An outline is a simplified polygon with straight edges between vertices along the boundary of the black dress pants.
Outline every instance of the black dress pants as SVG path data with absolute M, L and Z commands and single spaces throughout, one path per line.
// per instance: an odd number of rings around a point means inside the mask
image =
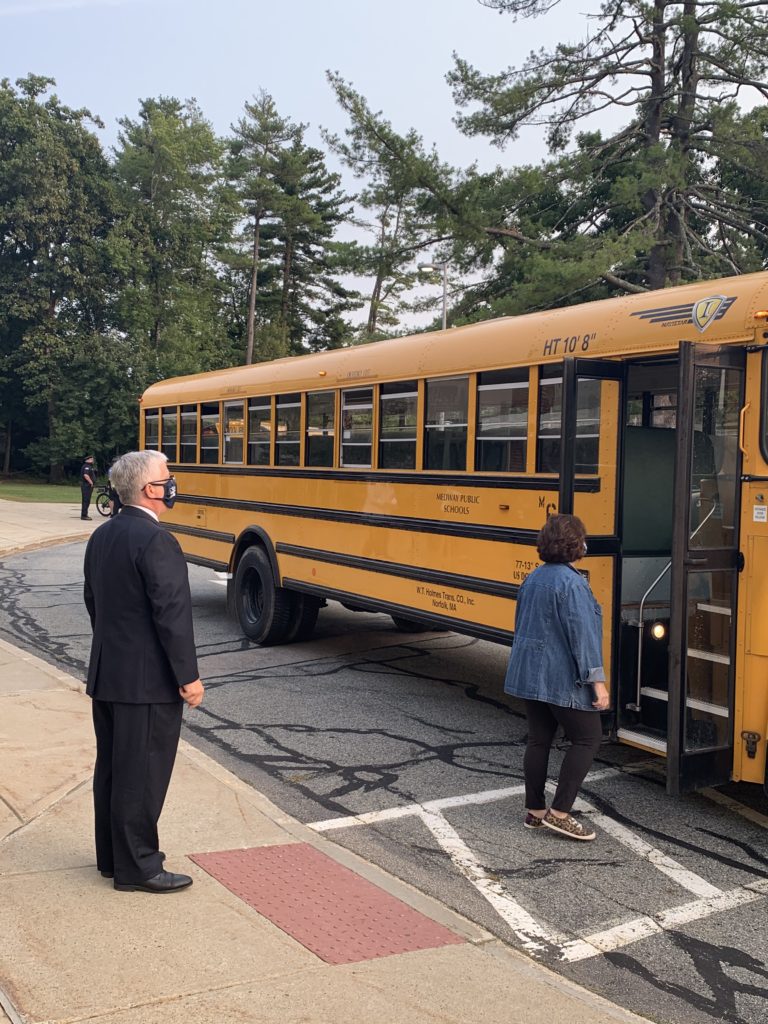
M 94 487 L 87 487 L 81 484 L 81 518 L 85 518 L 88 514 L 93 488 Z
M 561 725 L 570 744 L 562 763 L 555 795 L 551 805 L 555 810 L 565 813 L 570 812 L 578 792 L 599 748 L 602 737 L 601 717 L 598 711 L 569 708 L 534 700 L 525 700 L 528 728 L 528 739 L 524 759 L 524 773 L 526 792 L 526 807 L 530 810 L 543 810 L 546 806 L 545 788 L 550 750 L 558 727 Z
M 97 865 L 100 870 L 113 872 L 116 881 L 123 883 L 139 882 L 152 877 L 163 869 L 159 850 L 157 825 L 169 784 L 177 750 L 182 718 L 183 702 L 147 704 L 127 704 L 93 699 L 92 707 L 97 753 L 93 784 Z

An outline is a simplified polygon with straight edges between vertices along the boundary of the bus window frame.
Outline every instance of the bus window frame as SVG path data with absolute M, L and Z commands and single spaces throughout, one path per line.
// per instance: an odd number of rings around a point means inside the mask
M 190 466 L 199 464 L 200 417 L 200 403 L 183 403 L 179 405 L 179 443 L 178 452 L 179 466 Z M 186 447 L 193 447 L 193 459 L 189 460 L 182 460 L 182 454 L 185 446 L 182 442 L 182 429 L 183 419 L 186 414 L 187 417 L 194 416 L 195 426 L 195 439 L 193 444 L 188 442 Z
M 221 456 L 223 465 L 244 466 L 247 449 L 247 428 L 246 424 L 247 410 L 247 400 L 243 398 L 227 400 L 222 402 L 222 414 L 221 431 L 222 445 Z M 242 413 L 242 431 L 239 436 L 241 441 L 242 449 L 241 457 L 238 461 L 227 457 L 228 424 L 227 419 L 227 410 L 240 405 Z
M 304 446 L 303 441 L 303 426 L 305 422 L 305 391 L 292 391 L 276 395 L 274 400 L 272 413 L 273 419 L 272 465 L 281 469 L 296 470 L 303 467 Z M 298 408 L 299 412 L 298 433 L 298 440 L 278 442 L 277 433 L 277 426 L 278 412 L 279 408 L 288 409 Z M 287 463 L 278 461 L 278 444 L 293 450 L 293 446 L 297 444 L 297 462 Z M 281 407 L 280 400 L 298 398 L 298 401 L 284 401 Z
M 161 438 L 161 406 L 143 409 L 143 450 L 155 451 L 160 452 Z M 152 447 L 147 447 L 147 419 L 152 415 L 157 421 L 156 444 Z
M 198 403 L 198 464 L 205 466 L 222 466 L 222 403 L 219 399 L 215 401 L 207 401 Z M 217 417 L 217 460 L 210 462 L 204 462 L 202 458 L 203 420 L 204 415 L 202 410 L 206 406 L 216 406 L 218 410 Z M 212 446 L 206 450 L 213 450 Z M 206 415 L 213 415 L 210 412 Z
M 476 383 L 474 389 L 476 396 L 474 449 L 475 453 L 475 465 L 474 472 L 484 474 L 518 476 L 527 472 L 530 441 L 530 408 L 531 400 L 530 389 L 531 367 L 521 366 L 491 371 L 478 371 L 476 375 Z M 525 432 L 522 438 L 516 437 L 484 438 L 478 433 L 481 403 L 480 402 L 480 391 L 500 390 L 506 387 L 516 390 L 526 390 L 526 421 Z M 486 440 L 517 441 L 522 440 L 524 445 L 524 465 L 522 470 L 492 470 L 478 468 L 479 456 L 481 450 L 480 445 Z M 496 373 L 517 374 L 521 379 L 482 384 L 481 379 L 484 373 Z
M 417 464 L 420 445 L 419 416 L 420 394 L 419 385 L 420 379 L 409 378 L 405 380 L 383 381 L 378 387 L 378 395 L 376 404 L 378 413 L 377 427 L 375 435 L 375 444 L 377 455 L 377 468 L 381 468 L 383 472 L 413 473 L 417 472 Z M 413 438 L 404 438 L 405 443 L 413 442 L 413 466 L 400 468 L 390 467 L 382 467 L 381 462 L 382 445 L 400 442 L 398 438 L 382 438 L 381 434 L 382 412 L 382 403 L 397 398 L 415 398 L 416 405 L 415 412 L 414 434 Z M 414 383 L 415 388 L 407 391 L 395 391 L 391 393 L 385 393 L 383 389 L 387 387 L 403 387 Z
M 172 464 L 178 464 L 180 436 L 180 413 L 179 404 L 169 406 L 160 406 L 160 436 L 159 441 L 160 445 L 159 450 L 166 455 L 168 462 Z M 174 416 L 176 425 L 176 433 L 173 458 L 164 450 L 165 446 L 164 436 L 165 432 L 165 416 L 169 417 Z
M 303 393 L 305 400 L 304 451 L 301 465 L 306 468 L 325 470 L 333 469 L 336 463 L 337 423 L 336 413 L 337 403 L 336 398 L 337 394 L 336 389 L 326 389 L 309 390 Z M 309 449 L 309 434 L 308 436 L 311 398 L 318 396 L 327 396 L 331 397 L 332 415 L 332 428 L 330 433 L 331 441 L 331 457 L 330 464 L 322 465 L 311 464 L 306 461 Z M 321 437 L 328 436 L 324 433 Z
M 468 468 L 470 464 L 474 467 L 474 455 L 470 453 L 470 441 L 474 441 L 474 432 L 470 418 L 470 414 L 472 403 L 472 396 L 476 388 L 472 386 L 473 377 L 476 385 L 476 373 L 468 373 L 452 374 L 424 378 L 424 406 L 423 433 L 421 439 L 421 447 L 423 458 L 423 472 L 430 472 L 452 474 L 461 473 L 465 474 L 471 472 Z M 430 426 L 427 421 L 428 385 L 441 383 L 449 381 L 465 381 L 467 390 L 465 412 L 467 422 L 461 423 L 437 424 Z M 443 429 L 464 426 L 465 432 L 464 468 L 442 468 L 428 467 L 426 457 L 428 446 L 428 429 Z

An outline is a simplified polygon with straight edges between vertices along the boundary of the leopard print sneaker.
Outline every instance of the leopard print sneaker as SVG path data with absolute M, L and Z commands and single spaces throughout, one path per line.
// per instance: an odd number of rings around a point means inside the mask
M 586 841 L 590 841 L 596 839 L 596 833 L 590 830 L 570 815 L 561 818 L 557 817 L 549 811 L 542 820 L 542 825 L 571 839 Z

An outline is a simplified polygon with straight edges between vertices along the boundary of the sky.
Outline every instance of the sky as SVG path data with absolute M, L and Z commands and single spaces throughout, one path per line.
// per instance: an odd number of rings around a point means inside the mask
M 327 70 L 337 71 L 402 133 L 414 127 L 430 148 L 434 143 L 442 160 L 459 168 L 476 163 L 482 169 L 536 162 L 546 157 L 541 129 L 530 129 L 502 152 L 483 139 L 463 137 L 453 123 L 456 110 L 445 76 L 452 66 L 454 51 L 484 72 L 495 73 L 522 62 L 532 50 L 582 39 L 590 29 L 587 15 L 599 9 L 599 0 L 564 0 L 545 18 L 515 21 L 471 0 L 136 0 L 0 0 L 0 78 L 16 79 L 33 73 L 54 78 L 59 99 L 73 108 L 87 107 L 105 123 L 100 138 L 108 150 L 118 143 L 119 117 L 136 118 L 140 100 L 161 95 L 195 99 L 217 132 L 224 136 L 243 111 L 244 103 L 262 89 L 271 94 L 281 115 L 308 125 L 307 141 L 324 149 L 320 127 L 342 136 L 347 122 L 324 76 Z M 344 184 L 350 193 L 360 185 L 343 170 Z M 433 314 L 416 314 L 412 326 L 424 326 Z M 342 171 L 335 157 L 328 158 L 330 168 Z
M 67 105 L 88 107 L 106 123 L 102 138 L 107 147 L 116 143 L 118 117 L 136 115 L 139 99 L 162 95 L 195 99 L 221 135 L 241 114 L 244 103 L 262 88 L 272 95 L 281 114 L 310 125 L 309 142 L 320 143 L 319 125 L 341 134 L 346 122 L 325 79 L 325 70 L 336 70 L 402 131 L 415 127 L 428 144 L 435 143 L 443 160 L 463 167 L 477 160 L 482 167 L 528 162 L 546 155 L 538 132 L 532 132 L 502 154 L 483 140 L 463 138 L 451 122 L 456 110 L 445 78 L 455 51 L 484 71 L 493 72 L 521 62 L 533 48 L 583 37 L 589 26 L 584 12 L 597 10 L 599 0 L 565 0 L 546 18 L 518 21 L 482 6 L 477 0 L 155 0 L 0 0 L 0 75 L 12 81 L 31 72 L 56 78 L 58 95 Z

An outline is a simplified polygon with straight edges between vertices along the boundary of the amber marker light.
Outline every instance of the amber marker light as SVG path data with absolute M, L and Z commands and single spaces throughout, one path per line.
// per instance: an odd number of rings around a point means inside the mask
M 318 376 L 323 377 L 327 375 L 327 371 L 321 370 L 319 371 L 318 372 Z
M 754 319 L 768 320 L 768 310 L 758 310 L 753 315 Z

